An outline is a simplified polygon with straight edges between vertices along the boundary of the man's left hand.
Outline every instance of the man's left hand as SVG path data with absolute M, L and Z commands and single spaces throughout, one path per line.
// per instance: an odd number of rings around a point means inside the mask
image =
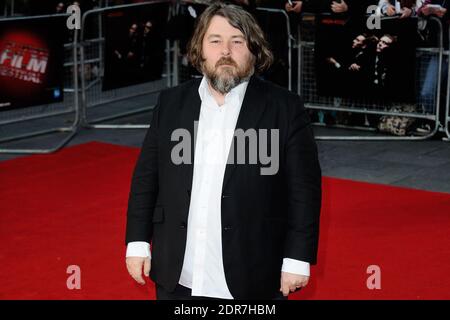
M 289 293 L 292 292 L 299 290 L 307 285 L 309 280 L 309 276 L 300 275 L 286 272 L 282 272 L 281 275 L 281 286 L 280 290 L 283 294 L 284 296 L 288 296 Z
M 400 17 L 401 18 L 407 18 L 411 16 L 413 12 L 412 13 L 412 9 L 404 7 L 403 9 L 402 7 L 402 13 Z
M 348 11 L 348 5 L 344 2 L 346 1 L 342 0 L 340 3 L 333 1 L 331 5 L 331 10 L 335 13 L 343 13 Z

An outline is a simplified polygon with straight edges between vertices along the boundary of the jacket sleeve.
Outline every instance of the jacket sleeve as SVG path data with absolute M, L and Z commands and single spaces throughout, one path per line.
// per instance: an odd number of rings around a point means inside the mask
M 132 176 L 131 189 L 129 195 L 127 215 L 126 238 L 126 244 L 133 241 L 141 241 L 150 242 L 152 237 L 152 217 L 158 194 L 158 129 L 160 109 L 161 93 L 154 109 L 153 116 L 150 126 L 147 132 Z
M 288 128 L 285 163 L 286 169 L 288 212 L 288 226 L 285 247 L 285 253 L 284 257 L 308 262 L 312 264 L 316 264 L 318 246 L 319 230 L 319 220 L 321 205 L 321 170 L 318 158 L 318 153 L 309 118 L 301 100 L 300 96 L 295 96 L 290 103 L 289 109 L 293 110 L 290 116 L 291 121 Z

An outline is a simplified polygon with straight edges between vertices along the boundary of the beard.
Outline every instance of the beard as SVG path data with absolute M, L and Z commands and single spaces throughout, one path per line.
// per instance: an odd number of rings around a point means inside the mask
M 228 58 L 222 58 L 218 60 L 213 69 L 205 62 L 203 66 L 203 71 L 209 83 L 213 89 L 221 93 L 221 94 L 225 94 L 229 92 L 234 88 L 243 82 L 248 80 L 252 76 L 254 72 L 254 57 L 250 58 L 242 67 L 238 66 L 236 62 L 230 57 Z

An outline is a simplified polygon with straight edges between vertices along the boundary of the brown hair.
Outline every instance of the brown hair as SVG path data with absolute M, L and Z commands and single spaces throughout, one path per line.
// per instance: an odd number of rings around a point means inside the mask
M 194 33 L 188 44 L 187 51 L 188 58 L 191 64 L 201 73 L 204 60 L 202 56 L 202 45 L 203 39 L 211 20 L 215 16 L 222 16 L 235 28 L 239 29 L 243 34 L 246 40 L 248 48 L 255 58 L 255 73 L 261 73 L 269 68 L 273 61 L 273 55 L 265 38 L 263 32 L 254 18 L 250 13 L 235 5 L 228 5 L 219 2 L 211 5 L 201 14 L 197 21 Z

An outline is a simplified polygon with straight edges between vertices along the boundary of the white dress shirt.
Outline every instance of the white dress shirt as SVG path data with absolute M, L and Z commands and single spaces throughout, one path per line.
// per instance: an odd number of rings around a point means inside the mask
M 202 102 L 200 111 L 194 155 L 194 167 L 192 188 L 188 219 L 186 250 L 179 284 L 192 289 L 192 296 L 202 296 L 226 299 L 233 299 L 227 285 L 223 266 L 221 230 L 221 200 L 223 180 L 229 151 L 240 110 L 247 89 L 248 81 L 244 82 L 234 88 L 226 95 L 224 104 L 219 106 L 210 92 L 206 78 L 204 76 L 198 90 Z M 309 263 L 284 257 L 282 271 L 309 276 Z M 135 256 L 145 257 L 150 256 L 150 245 L 145 242 L 130 242 L 127 247 L 126 257 Z

